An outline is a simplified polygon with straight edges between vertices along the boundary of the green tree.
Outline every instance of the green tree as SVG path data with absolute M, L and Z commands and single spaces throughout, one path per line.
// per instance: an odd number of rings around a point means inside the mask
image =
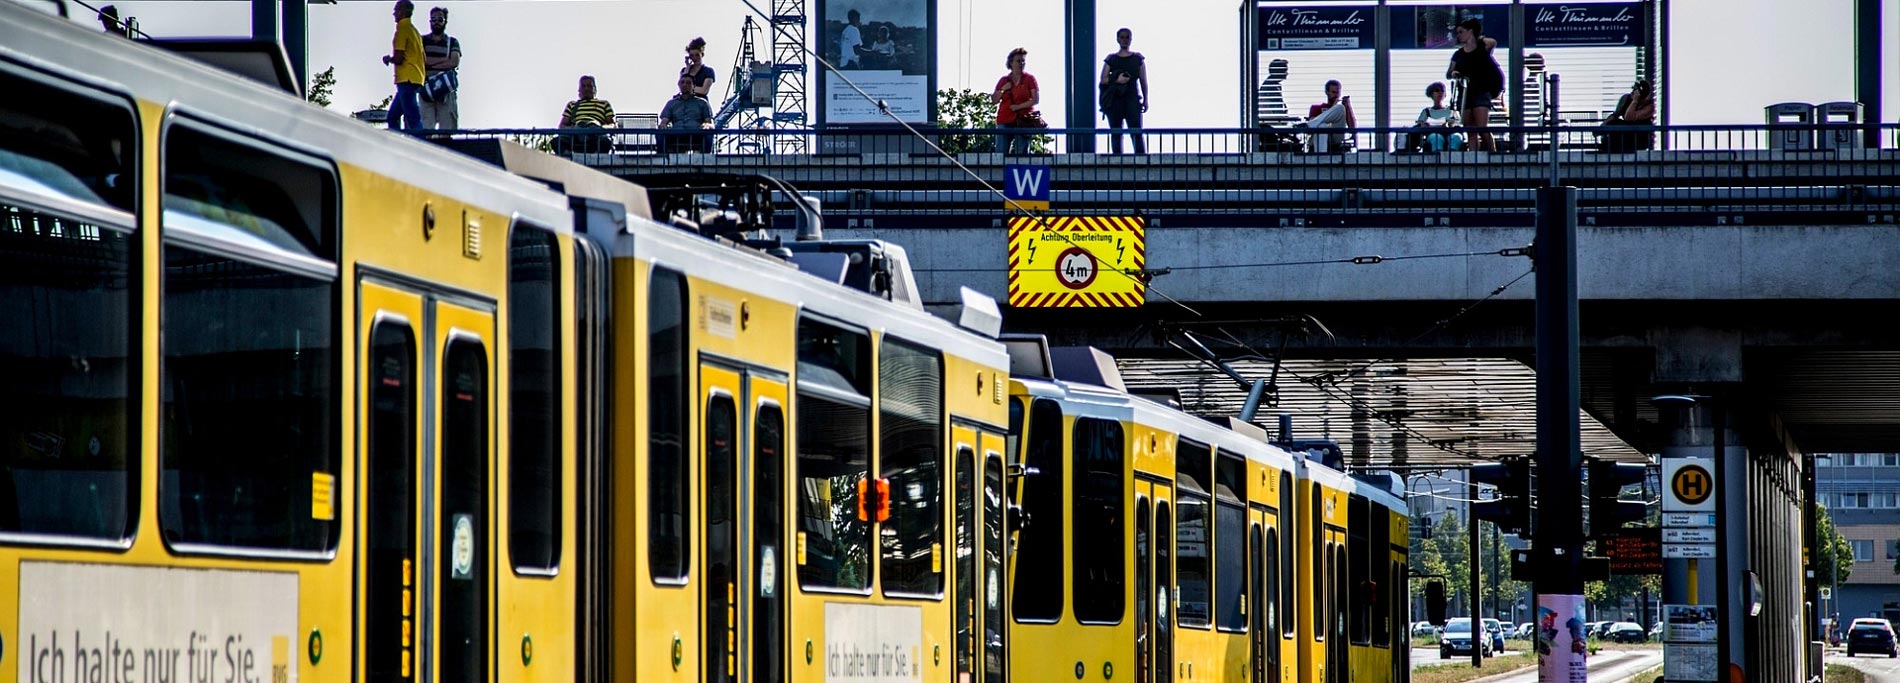
M 310 102 L 326 108 L 330 106 L 336 83 L 336 79 L 333 65 L 313 77 L 308 89 L 306 99 Z
M 994 129 L 994 108 L 987 95 L 968 89 L 947 88 L 938 92 L 933 105 L 933 114 L 938 126 L 947 129 Z M 942 135 L 937 142 L 944 152 L 952 154 L 988 152 L 995 152 L 996 138 L 992 134 L 965 134 Z
M 1826 506 L 1816 504 L 1816 543 L 1818 550 L 1815 558 L 1816 580 L 1825 580 L 1837 583 L 1845 583 L 1850 575 L 1854 563 L 1852 545 L 1837 533 Z M 1900 573 L 1900 567 L 1896 567 L 1896 571 Z
M 983 130 L 994 129 L 997 106 L 991 102 L 988 94 L 969 89 L 947 88 L 939 91 L 932 105 L 935 119 L 940 128 L 958 130 Z M 996 135 L 985 133 L 942 134 L 938 140 L 939 148 L 950 154 L 995 152 L 998 139 Z M 1030 151 L 1037 154 L 1047 153 L 1052 149 L 1053 135 L 1037 135 L 1031 138 Z

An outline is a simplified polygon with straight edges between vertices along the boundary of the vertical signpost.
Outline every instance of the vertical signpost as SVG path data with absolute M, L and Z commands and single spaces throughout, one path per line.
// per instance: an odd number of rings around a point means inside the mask
M 1662 516 L 1663 555 L 1665 560 L 1687 561 L 1688 603 L 1664 605 L 1664 681 L 1718 681 L 1721 669 L 1718 640 L 1722 606 L 1704 600 L 1697 584 L 1700 561 L 1716 559 L 1717 517 L 1715 468 L 1710 458 L 1664 457 L 1661 466 L 1664 489 Z
M 1582 461 L 1579 418 L 1580 397 L 1578 348 L 1579 344 L 1576 262 L 1576 189 L 1572 187 L 1547 187 L 1538 189 L 1538 214 L 1534 253 L 1536 272 L 1536 399 L 1537 433 L 1536 460 L 1538 509 L 1558 510 L 1581 500 Z M 1581 572 L 1583 533 L 1580 515 L 1540 514 L 1535 521 L 1537 545 L 1533 556 L 1540 683 L 1583 683 L 1587 681 L 1583 583 Z

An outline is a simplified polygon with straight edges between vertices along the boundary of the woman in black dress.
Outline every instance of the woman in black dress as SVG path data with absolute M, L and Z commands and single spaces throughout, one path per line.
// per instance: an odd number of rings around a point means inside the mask
M 1460 46 L 1453 54 L 1446 78 L 1465 78 L 1465 87 L 1460 120 L 1466 126 L 1472 128 L 1470 149 L 1496 152 L 1495 137 L 1487 130 L 1492 102 L 1502 93 L 1503 75 L 1493 53 L 1496 46 L 1496 40 L 1482 35 L 1482 22 L 1478 19 L 1469 19 L 1458 24 L 1455 30 L 1455 36 Z

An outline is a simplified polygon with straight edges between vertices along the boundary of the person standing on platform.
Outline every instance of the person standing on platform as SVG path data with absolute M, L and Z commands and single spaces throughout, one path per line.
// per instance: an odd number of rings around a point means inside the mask
M 1487 130 L 1493 101 L 1503 92 L 1503 75 L 1494 55 L 1496 40 L 1482 34 L 1482 22 L 1477 19 L 1468 19 L 1458 24 L 1454 32 L 1460 47 L 1455 50 L 1447 74 L 1448 78 L 1464 78 L 1466 83 L 1462 104 L 1461 124 L 1473 129 L 1471 133 L 1470 148 L 1475 151 L 1497 152 L 1495 137 Z
M 1116 39 L 1120 49 L 1105 58 L 1099 82 L 1101 92 L 1099 105 L 1111 129 L 1110 138 L 1112 154 L 1122 153 L 1121 128 L 1128 127 L 1135 154 L 1145 154 L 1145 142 L 1141 133 L 1143 114 L 1147 111 L 1149 94 L 1145 66 L 1145 57 L 1140 53 L 1131 51 L 1132 32 L 1128 27 L 1117 30 Z
M 446 33 L 448 10 L 441 7 L 434 7 L 430 13 L 431 32 L 422 37 L 425 52 L 426 80 L 433 81 L 442 78 L 442 74 L 457 71 L 462 52 L 458 40 Z M 457 129 L 459 125 L 457 98 L 458 85 L 451 84 L 447 89 L 437 93 L 433 99 L 424 98 L 420 105 L 422 127 L 426 129 Z
M 126 37 L 132 37 L 127 24 L 120 17 L 115 5 L 105 5 L 98 10 L 98 18 L 103 28 L 105 33 Z
M 425 52 L 420 34 L 413 25 L 411 19 L 414 7 L 412 0 L 397 0 L 393 12 L 396 28 L 391 54 L 381 58 L 384 64 L 393 66 L 396 91 L 390 105 L 387 124 L 391 130 L 421 127 L 419 95 L 425 76 L 424 62 Z
M 716 80 L 714 68 L 702 64 L 707 43 L 702 37 L 695 37 L 686 48 L 686 64 L 680 72 L 682 76 L 692 76 L 694 83 L 693 93 L 703 98 L 710 98 L 709 92 Z
M 1040 116 L 1034 109 L 1039 102 L 1039 87 L 1034 76 L 1025 72 L 1027 49 L 1019 47 L 1010 52 L 1006 61 L 1010 71 L 997 82 L 992 94 L 992 102 L 997 105 L 996 127 L 1002 129 L 1031 128 L 1043 128 Z M 1000 137 L 997 151 L 1007 154 L 1024 154 L 1028 152 L 1032 133 L 1003 133 Z

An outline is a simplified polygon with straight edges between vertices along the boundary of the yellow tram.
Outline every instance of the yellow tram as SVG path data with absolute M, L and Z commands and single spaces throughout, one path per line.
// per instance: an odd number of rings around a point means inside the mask
M 1325 442 L 1270 441 L 1260 428 L 1232 417 L 1220 425 L 1126 391 L 1112 358 L 1092 348 L 1050 348 L 1041 336 L 1011 336 L 1011 457 L 1026 473 L 1014 495 L 1027 517 L 1017 534 L 1011 590 L 1010 674 L 1029 680 L 1114 681 L 1118 671 L 1140 683 L 1211 681 L 1409 681 L 1407 641 L 1407 522 L 1403 501 L 1386 486 L 1346 475 L 1323 461 L 1336 460 L 1337 447 Z
M 993 301 L 971 294 L 954 322 L 924 312 L 898 246 L 806 240 L 767 251 L 694 233 L 722 215 L 655 210 L 650 191 L 561 159 L 499 142 L 462 154 L 327 113 L 283 92 L 161 50 L 0 2 L 0 249 L 0 682 L 342 681 L 842 681 L 1263 680 L 1403 680 L 1404 510 L 1390 494 L 1270 443 L 1250 425 L 1216 425 L 1095 382 L 1013 370 Z

